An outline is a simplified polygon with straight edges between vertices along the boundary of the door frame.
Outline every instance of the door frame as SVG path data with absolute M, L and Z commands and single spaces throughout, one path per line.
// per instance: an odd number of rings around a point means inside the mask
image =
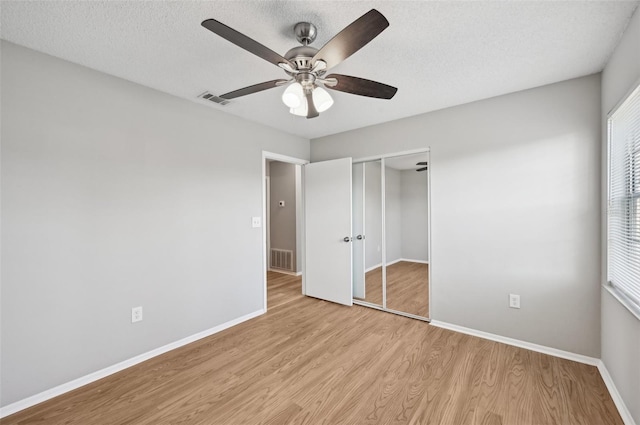
M 264 185 L 265 183 L 265 208 L 264 212 L 265 216 L 264 221 L 265 233 L 265 237 L 266 261 L 266 270 L 269 271 L 270 269 L 270 262 L 269 258 L 271 245 L 270 240 L 271 235 L 270 234 L 271 219 L 270 206 L 270 176 L 265 176 Z M 266 165 L 265 167 L 265 174 L 266 172 Z
M 267 248 L 267 232 L 266 211 L 267 206 L 266 197 L 266 161 L 269 160 L 282 162 L 302 166 L 309 163 L 309 160 L 302 159 L 262 150 L 262 203 L 262 261 L 264 312 L 267 312 L 267 271 L 269 264 L 267 260 L 268 256 Z M 300 186 L 301 201 L 300 208 L 296 208 L 296 221 L 300 223 L 300 228 L 295 230 L 302 232 L 301 242 L 302 244 L 299 251 L 302 258 L 302 295 L 306 294 L 305 287 L 305 243 L 304 196 L 304 172 L 301 172 L 301 188 Z

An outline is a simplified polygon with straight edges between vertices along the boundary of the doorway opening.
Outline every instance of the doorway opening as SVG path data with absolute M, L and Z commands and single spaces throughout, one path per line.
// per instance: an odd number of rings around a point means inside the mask
M 285 304 L 303 295 L 303 269 L 304 259 L 302 166 L 309 161 L 263 152 L 263 216 L 264 230 L 263 235 L 265 300 L 264 311 Z

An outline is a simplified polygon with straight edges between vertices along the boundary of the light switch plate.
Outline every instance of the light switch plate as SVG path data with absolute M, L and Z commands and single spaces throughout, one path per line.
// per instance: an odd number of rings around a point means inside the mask
M 519 309 L 520 307 L 520 296 L 515 294 L 510 294 L 509 297 L 509 307 Z

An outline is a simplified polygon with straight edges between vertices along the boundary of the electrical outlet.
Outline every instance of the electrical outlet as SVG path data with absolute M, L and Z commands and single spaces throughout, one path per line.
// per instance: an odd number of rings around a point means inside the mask
M 261 227 L 261 217 L 252 217 L 252 226 L 253 228 L 257 228 Z
M 143 310 L 142 306 L 138 306 L 140 307 L 136 307 L 132 308 L 131 313 L 131 322 L 133 323 L 138 322 L 143 320 Z
M 519 309 L 520 307 L 520 296 L 515 294 L 509 294 L 509 307 Z

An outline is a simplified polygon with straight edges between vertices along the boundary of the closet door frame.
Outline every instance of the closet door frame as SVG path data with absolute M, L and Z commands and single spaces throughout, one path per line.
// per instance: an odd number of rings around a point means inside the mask
M 386 252 L 386 216 L 385 212 L 386 198 L 386 182 L 385 177 L 386 171 L 385 160 L 389 158 L 397 157 L 415 154 L 429 153 L 429 159 L 427 185 L 427 201 L 428 203 L 427 216 L 428 238 L 427 243 L 429 256 L 428 279 L 428 285 L 429 315 L 431 315 L 432 296 L 432 277 L 431 222 L 431 161 L 430 148 L 427 148 L 403 151 L 380 155 L 352 159 L 352 164 L 364 163 L 381 160 L 381 192 L 382 244 L 381 250 L 382 254 L 382 286 L 383 304 L 379 305 L 356 299 L 353 299 L 353 304 L 372 308 L 407 317 L 427 322 L 431 322 L 431 318 L 416 315 L 409 313 L 387 308 L 386 291 L 386 267 L 387 263 Z

